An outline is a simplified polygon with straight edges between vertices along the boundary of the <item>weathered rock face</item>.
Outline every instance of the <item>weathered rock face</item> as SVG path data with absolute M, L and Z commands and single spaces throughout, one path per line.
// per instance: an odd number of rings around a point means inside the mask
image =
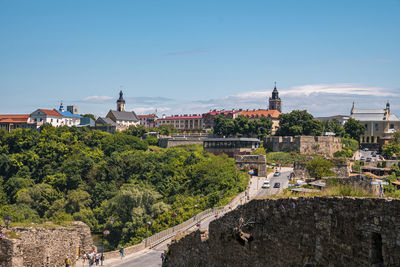
M 335 175 L 335 177 L 340 178 L 345 178 L 349 177 L 351 169 L 350 166 L 350 161 L 346 159 L 342 159 L 341 158 L 337 159 L 330 159 L 330 160 L 334 165 L 331 169 L 331 170 Z M 306 166 L 307 166 L 305 162 L 295 162 L 293 170 L 296 178 L 301 178 L 306 179 L 313 178 L 315 177 L 311 177 L 308 171 Z
M 7 231 L 13 232 L 16 237 L 15 239 L 3 238 L 0 242 L 0 267 L 45 266 L 64 266 L 65 258 L 69 257 L 74 265 L 80 252 L 84 251 L 88 252 L 94 247 L 90 233 L 90 228 L 85 224 L 81 222 L 72 222 L 73 228 L 67 228 L 63 227 L 50 229 L 44 228 L 29 227 L 25 228 L 21 227 L 14 227 Z
M 342 146 L 341 139 L 336 137 L 328 136 L 294 136 L 296 137 L 288 136 L 275 136 L 271 137 L 267 137 L 265 140 L 265 145 L 268 151 L 279 152 L 279 151 L 292 152 L 297 152 L 301 154 L 318 154 L 327 156 L 332 157 L 334 153 L 341 150 Z
M 365 198 L 295 198 L 293 199 L 263 200 L 254 200 L 242 207 L 229 213 L 210 224 L 209 239 L 205 241 L 201 241 L 199 232 L 194 232 L 169 247 L 168 266 L 319 266 L 400 266 L 400 200 L 392 200 Z

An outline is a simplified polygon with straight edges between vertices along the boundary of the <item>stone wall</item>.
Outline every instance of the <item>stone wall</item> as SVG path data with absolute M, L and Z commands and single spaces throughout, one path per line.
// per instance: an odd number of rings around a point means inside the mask
M 4 238 L 0 240 L 0 267 L 39 267 L 44 266 L 48 267 L 59 266 L 65 266 L 64 262 L 67 256 L 70 258 L 74 267 L 80 252 L 89 252 L 94 247 L 90 233 L 90 228 L 85 224 L 81 222 L 73 222 L 71 228 L 61 227 L 57 228 L 51 227 L 47 228 L 31 227 L 13 227 L 5 231 L 5 233 L 15 238 Z
M 265 140 L 265 145 L 268 151 L 277 152 L 281 151 L 288 152 L 297 152 L 303 154 L 318 154 L 327 156 L 332 157 L 335 152 L 342 150 L 342 146 L 341 139 L 336 137 L 328 136 L 294 136 L 296 137 L 288 136 L 283 137 L 281 136 L 276 136 L 272 137 L 267 137 Z
M 235 158 L 235 165 L 238 169 L 243 170 L 247 168 L 248 169 L 252 169 L 257 172 L 254 174 L 257 176 L 261 176 L 265 177 L 267 174 L 266 160 L 266 156 L 264 155 L 236 155 Z
M 335 166 L 331 168 L 331 171 L 333 171 L 335 175 L 334 176 L 338 178 L 345 178 L 349 177 L 351 171 L 350 162 L 350 161 L 346 159 L 339 158 L 337 159 L 330 159 L 330 160 L 334 165 Z M 295 162 L 294 166 L 294 170 L 295 178 L 310 179 L 314 178 L 316 177 L 311 177 L 306 167 L 306 163 L 304 162 Z
M 370 198 L 301 198 L 254 200 L 243 206 L 210 223 L 208 240 L 202 242 L 199 232 L 195 232 L 183 238 L 169 247 L 168 266 L 323 266 L 400 266 L 400 200 L 394 200 Z

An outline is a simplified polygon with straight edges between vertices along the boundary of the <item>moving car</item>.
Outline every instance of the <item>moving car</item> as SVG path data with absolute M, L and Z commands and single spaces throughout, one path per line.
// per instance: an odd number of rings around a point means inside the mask
M 372 155 L 372 157 L 376 157 L 377 156 L 376 152 L 373 152 Z
M 270 185 L 269 181 L 264 181 L 263 186 L 262 184 L 262 188 L 265 188 L 263 189 L 268 188 L 270 187 Z
M 281 173 L 278 171 L 277 170 L 274 174 L 274 176 L 280 176 Z
M 280 182 L 276 182 L 274 185 L 274 188 L 280 188 Z

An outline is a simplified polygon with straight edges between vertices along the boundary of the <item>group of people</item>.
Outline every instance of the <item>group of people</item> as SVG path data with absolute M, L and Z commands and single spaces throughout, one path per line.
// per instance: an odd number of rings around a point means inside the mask
M 86 259 L 88 262 L 90 267 L 94 265 L 99 266 L 100 261 L 101 261 L 101 265 L 103 264 L 104 258 L 103 254 L 98 253 L 97 251 L 97 254 L 93 248 L 93 251 L 90 253 L 84 253 L 82 257 L 83 262 L 83 266 L 85 265 Z

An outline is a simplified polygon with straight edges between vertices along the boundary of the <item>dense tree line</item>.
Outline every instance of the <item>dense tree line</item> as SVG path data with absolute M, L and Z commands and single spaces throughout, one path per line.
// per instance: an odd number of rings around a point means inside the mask
M 365 131 L 365 126 L 359 121 L 354 119 L 350 119 L 342 126 L 338 120 L 334 119 L 330 120 L 322 121 L 316 119 L 309 113 L 305 110 L 296 110 L 285 114 L 281 114 L 279 118 L 280 124 L 278 131 L 277 129 L 276 135 L 283 136 L 308 135 L 316 136 L 320 135 L 324 132 L 333 132 L 336 136 L 350 138 L 354 139 L 358 141 L 360 137 Z
M 247 137 L 254 137 L 263 138 L 270 133 L 272 127 L 272 123 L 271 119 L 263 116 L 260 118 L 255 120 L 251 120 L 246 117 L 241 115 L 234 119 L 230 119 L 223 115 L 219 115 L 214 118 L 214 124 L 213 131 L 216 135 L 228 137 L 228 136 Z
M 153 139 L 141 139 L 133 128 L 125 132 L 113 134 L 84 128 L 66 127 L 55 128 L 47 125 L 38 131 L 26 129 L 17 129 L 10 133 L 0 129 L 0 216 L 11 215 L 14 221 L 40 222 L 48 220 L 55 221 L 81 220 L 87 223 L 94 232 L 109 229 L 111 233 L 107 238 L 107 245 L 111 248 L 121 245 L 137 243 L 145 237 L 147 230 L 149 235 L 184 221 L 202 210 L 215 206 L 225 204 L 230 197 L 243 190 L 248 182 L 245 174 L 236 170 L 233 161 L 225 156 L 216 156 L 203 152 L 201 146 L 164 149 L 152 146 Z M 112 226 L 109 222 L 111 218 L 116 222 Z M 148 221 L 152 222 L 151 226 L 145 227 Z

